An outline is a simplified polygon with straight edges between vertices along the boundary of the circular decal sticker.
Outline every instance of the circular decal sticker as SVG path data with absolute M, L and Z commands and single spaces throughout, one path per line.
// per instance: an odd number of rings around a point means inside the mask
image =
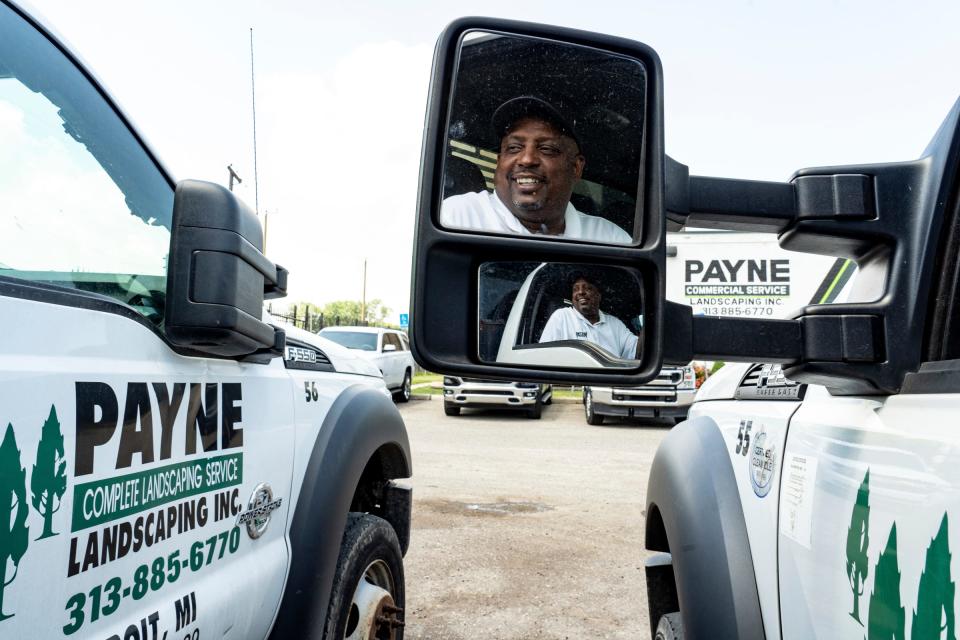
M 749 468 L 751 485 L 756 495 L 761 498 L 766 496 L 772 487 L 774 473 L 776 465 L 776 456 L 775 447 L 772 443 L 768 443 L 768 435 L 762 427 L 760 431 L 756 433 L 749 452 Z

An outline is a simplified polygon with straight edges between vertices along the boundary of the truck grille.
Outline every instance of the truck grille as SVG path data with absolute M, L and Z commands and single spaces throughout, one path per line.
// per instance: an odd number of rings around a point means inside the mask
M 625 390 L 614 390 L 612 397 L 613 401 L 634 402 L 640 401 L 647 402 L 652 402 L 673 403 L 677 401 L 676 393 L 669 390 L 640 389 L 636 390 L 632 390 L 628 393 L 622 392 Z

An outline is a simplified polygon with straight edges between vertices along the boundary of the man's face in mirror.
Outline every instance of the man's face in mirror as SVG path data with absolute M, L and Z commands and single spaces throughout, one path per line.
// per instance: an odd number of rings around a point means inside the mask
M 580 179 L 585 162 L 575 141 L 560 132 L 549 122 L 533 117 L 518 120 L 502 138 L 495 176 L 495 189 L 499 198 L 528 230 L 539 233 L 558 234 L 564 232 L 564 215 L 576 181 Z
M 599 319 L 599 307 L 601 300 L 601 294 L 599 288 L 589 281 L 584 278 L 578 278 L 573 285 L 571 296 L 571 300 L 575 309 L 588 320 L 596 323 Z

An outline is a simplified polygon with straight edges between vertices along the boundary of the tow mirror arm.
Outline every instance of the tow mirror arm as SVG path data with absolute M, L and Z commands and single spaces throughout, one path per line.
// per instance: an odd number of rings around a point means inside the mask
M 841 386 L 834 391 L 877 392 L 878 386 L 832 373 L 836 366 L 854 363 L 880 363 L 886 358 L 884 315 L 874 308 L 867 313 L 858 313 L 847 304 L 837 313 L 810 313 L 810 306 L 794 319 L 779 320 L 706 316 L 692 316 L 690 307 L 665 301 L 665 326 L 672 328 L 664 338 L 664 362 L 683 363 L 696 359 L 781 363 L 800 381 L 804 378 L 821 383 L 832 381 Z M 796 176 L 791 182 L 783 183 L 691 176 L 688 167 L 667 156 L 665 160 L 665 206 L 668 223 L 674 231 L 685 226 L 749 232 L 776 233 L 781 236 L 802 221 L 838 222 L 874 220 L 877 215 L 874 176 L 860 173 L 842 173 Z M 851 241 L 824 242 L 823 252 L 834 256 L 851 247 Z
M 873 176 L 855 173 L 839 173 L 827 175 L 801 175 L 786 183 L 742 180 L 689 175 L 689 167 L 665 156 L 665 206 L 668 220 L 675 225 L 751 232 L 782 233 L 796 222 L 807 220 L 868 220 L 876 217 Z

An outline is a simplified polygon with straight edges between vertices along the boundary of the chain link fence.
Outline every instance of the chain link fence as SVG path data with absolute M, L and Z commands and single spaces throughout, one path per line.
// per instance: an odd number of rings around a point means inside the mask
M 387 323 L 364 321 L 357 317 L 333 316 L 327 314 L 312 312 L 308 306 L 299 307 L 293 304 L 285 313 L 275 312 L 269 306 L 267 310 L 269 315 L 276 320 L 285 322 L 302 329 L 315 333 L 326 327 L 345 326 L 356 326 L 389 327 Z

